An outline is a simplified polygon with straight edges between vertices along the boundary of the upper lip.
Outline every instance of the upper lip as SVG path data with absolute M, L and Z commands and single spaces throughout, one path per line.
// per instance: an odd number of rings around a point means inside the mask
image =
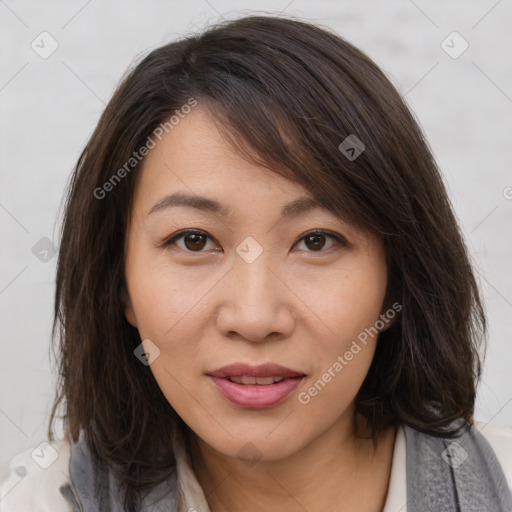
M 304 373 L 295 371 L 283 366 L 273 363 L 267 363 L 254 366 L 242 363 L 235 363 L 223 367 L 213 371 L 207 372 L 208 375 L 220 378 L 245 376 L 262 377 L 295 377 L 304 376 Z

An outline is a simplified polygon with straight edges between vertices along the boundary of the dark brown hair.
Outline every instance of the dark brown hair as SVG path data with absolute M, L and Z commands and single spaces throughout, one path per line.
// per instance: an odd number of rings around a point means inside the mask
M 150 370 L 132 354 L 141 341 L 138 331 L 126 321 L 121 298 L 124 292 L 124 243 L 139 163 L 100 199 L 97 192 L 146 142 L 156 128 L 192 98 L 213 117 L 224 134 L 243 157 L 304 186 L 323 205 L 344 220 L 379 236 L 386 246 L 388 266 L 387 304 L 397 302 L 403 307 L 396 322 L 380 336 L 371 368 L 356 398 L 356 410 L 367 418 L 375 439 L 385 426 L 402 423 L 436 436 L 452 436 L 459 432 L 451 424 L 457 417 L 472 422 L 477 382 L 482 371 L 477 348 L 485 341 L 486 321 L 470 261 L 436 163 L 419 127 L 402 98 L 374 62 L 348 42 L 328 30 L 291 18 L 251 16 L 209 27 L 204 33 L 162 46 L 143 58 L 123 79 L 101 117 L 73 172 L 66 200 L 57 270 L 53 337 L 59 331 L 59 383 L 49 426 L 50 439 L 58 405 L 63 402 L 65 427 L 75 442 L 81 431 L 100 460 L 117 471 L 126 488 L 127 504 L 137 492 L 163 480 L 175 463 L 168 443 L 170 421 L 181 421 L 160 390 Z M 338 146 L 351 134 L 364 143 L 364 151 L 356 158 L 349 158 Z

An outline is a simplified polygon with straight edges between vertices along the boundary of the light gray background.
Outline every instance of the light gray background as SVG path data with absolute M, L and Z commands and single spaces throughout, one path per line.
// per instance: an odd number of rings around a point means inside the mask
M 15 454 L 44 440 L 54 383 L 54 370 L 48 361 L 56 256 L 44 264 L 31 250 L 43 236 L 58 244 L 58 210 L 69 174 L 122 74 L 137 55 L 219 20 L 260 10 L 290 14 L 322 23 L 357 45 L 380 65 L 407 100 L 423 128 L 443 173 L 457 214 L 480 277 L 490 323 L 489 348 L 476 411 L 476 420 L 512 427 L 512 357 L 510 332 L 512 325 L 512 275 L 510 271 L 512 248 L 512 162 L 512 29 L 512 1 L 414 1 L 410 0 L 313 2 L 281 0 L 255 2 L 219 0 L 159 1 L 111 1 L 87 0 L 32 2 L 10 0 L 0 1 L 0 43 L 2 50 L 0 72 L 0 142 L 1 168 L 0 210 L 1 236 L 0 295 L 2 357 L 0 361 L 0 479 L 5 475 L 7 462 Z M 48 59 L 42 59 L 30 46 L 43 30 L 49 32 L 60 46 Z M 452 31 L 458 31 L 470 46 L 457 60 L 449 56 L 440 45 Z

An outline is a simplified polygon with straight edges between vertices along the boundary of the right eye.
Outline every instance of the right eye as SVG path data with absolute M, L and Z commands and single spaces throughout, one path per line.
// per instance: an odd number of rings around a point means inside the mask
M 184 230 L 174 234 L 170 238 L 166 239 L 162 245 L 162 247 L 168 247 L 175 245 L 182 250 L 189 252 L 205 252 L 201 250 L 207 245 L 207 240 L 212 238 L 208 234 L 203 231 L 197 230 Z M 180 240 L 184 240 L 182 245 L 175 243 Z

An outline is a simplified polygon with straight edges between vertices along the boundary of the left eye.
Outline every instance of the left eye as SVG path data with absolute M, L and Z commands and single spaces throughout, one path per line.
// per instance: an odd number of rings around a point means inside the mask
M 299 242 L 303 242 L 306 246 L 314 252 L 323 252 L 322 249 L 326 250 L 325 247 L 325 239 L 329 238 L 340 244 L 343 242 L 340 237 L 336 235 L 323 231 L 315 231 L 306 234 L 302 236 Z M 331 244 L 332 245 L 326 249 L 330 248 L 335 244 Z
M 161 245 L 165 248 L 176 244 L 179 248 L 189 252 L 205 252 L 201 250 L 207 245 L 207 240 L 213 240 L 207 233 L 200 231 L 187 230 L 178 233 L 172 236 Z M 296 245 L 303 242 L 309 250 L 308 252 L 323 252 L 337 243 L 341 245 L 345 245 L 344 241 L 340 236 L 321 230 L 317 230 L 305 234 L 297 241 Z M 335 241 L 332 245 L 325 250 L 325 239 L 328 238 Z M 179 240 L 183 240 L 183 247 L 176 243 Z

